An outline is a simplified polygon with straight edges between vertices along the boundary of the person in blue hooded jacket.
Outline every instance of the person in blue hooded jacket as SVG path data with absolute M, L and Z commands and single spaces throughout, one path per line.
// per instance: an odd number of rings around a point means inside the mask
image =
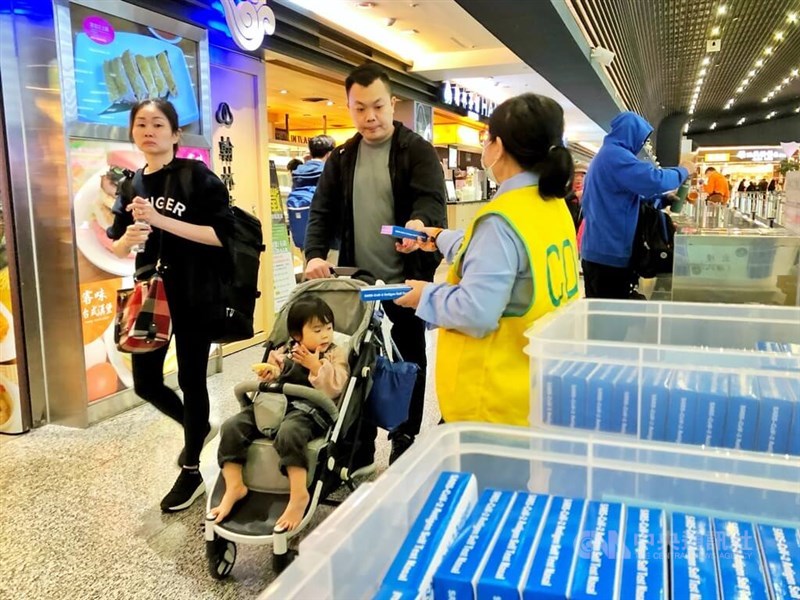
M 292 173 L 292 190 L 287 199 L 287 206 L 290 212 L 290 229 L 294 244 L 302 250 L 304 245 L 310 207 L 318 183 L 323 171 L 326 160 L 337 144 L 331 136 L 325 135 L 319 135 L 310 139 L 308 144 L 311 159 L 294 169 Z
M 642 117 L 632 112 L 623 112 L 611 121 L 611 130 L 589 168 L 586 176 L 582 201 L 584 224 L 581 252 L 586 297 L 624 299 L 631 298 L 639 277 L 629 265 L 638 218 L 640 201 L 679 188 L 694 167 L 689 165 L 662 169 L 636 157 L 653 131 L 652 126 Z

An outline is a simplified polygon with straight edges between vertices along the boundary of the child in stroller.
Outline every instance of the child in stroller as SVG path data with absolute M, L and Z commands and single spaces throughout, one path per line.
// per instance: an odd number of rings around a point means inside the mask
M 337 349 L 347 356 L 349 372 L 344 391 L 335 404 L 326 393 L 312 386 L 307 375 L 300 385 L 277 378 L 271 381 L 251 380 L 236 386 L 236 397 L 244 411 L 253 404 L 257 420 L 270 424 L 252 442 L 247 451 L 241 475 L 246 492 L 243 498 L 232 503 L 229 514 L 220 520 L 210 511 L 220 506 L 227 490 L 224 474 L 218 477 L 207 500 L 204 533 L 209 571 L 214 578 L 223 579 L 230 574 L 235 563 L 238 544 L 258 545 L 269 544 L 273 547 L 272 568 L 279 573 L 297 553 L 287 545 L 311 523 L 319 505 L 337 506 L 341 501 L 330 496 L 343 485 L 353 491 L 359 479 L 374 472 L 374 426 L 368 415 L 367 398 L 372 388 L 377 360 L 391 340 L 381 326 L 380 302 L 360 300 L 360 290 L 372 283 L 337 268 L 338 277 L 305 282 L 298 285 L 280 310 L 265 345 L 264 361 L 268 361 L 271 352 L 295 337 L 289 334 L 288 313 L 296 304 L 310 297 L 320 297 L 332 310 L 335 320 L 331 319 Z M 279 427 L 291 399 L 300 397 L 325 414 L 326 431 L 315 430 L 316 437 L 306 445 L 308 473 L 305 486 L 310 498 L 301 522 L 291 531 L 276 524 L 287 511 L 291 489 L 287 477 L 281 473 L 281 459 L 275 446 L 274 433 Z M 305 494 L 301 490 L 295 497 L 302 498 Z M 330 348 L 322 354 L 330 356 Z
M 260 380 L 311 386 L 321 391 L 333 401 L 340 396 L 348 380 L 349 371 L 346 353 L 333 343 L 334 315 L 330 306 L 317 296 L 310 296 L 296 300 L 287 313 L 287 327 L 290 338 L 287 343 L 269 352 L 268 363 L 261 363 L 254 366 Z M 290 397 L 284 417 L 274 434 L 274 446 L 280 459 L 280 470 L 289 480 L 289 503 L 275 524 L 288 532 L 296 528 L 302 520 L 310 499 L 307 487 L 308 465 L 306 446 L 312 440 L 324 434 L 325 430 L 334 424 L 326 413 L 302 398 Z M 248 491 L 243 478 L 243 469 L 249 446 L 259 437 L 266 437 L 259 425 L 255 407 L 252 403 L 222 425 L 218 458 L 225 484 L 225 492 L 219 504 L 209 512 L 218 524 L 226 518 L 236 502 L 245 497 Z M 247 391 L 250 384 L 244 383 L 237 391 L 237 395 Z

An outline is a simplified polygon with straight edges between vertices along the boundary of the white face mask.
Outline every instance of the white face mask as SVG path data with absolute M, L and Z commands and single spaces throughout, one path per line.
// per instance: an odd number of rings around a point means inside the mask
M 498 163 L 499 157 L 492 164 L 488 166 L 485 163 L 484 155 L 485 151 L 485 147 L 481 157 L 481 165 L 485 172 L 488 179 L 489 180 L 496 184 L 498 183 L 492 169 Z

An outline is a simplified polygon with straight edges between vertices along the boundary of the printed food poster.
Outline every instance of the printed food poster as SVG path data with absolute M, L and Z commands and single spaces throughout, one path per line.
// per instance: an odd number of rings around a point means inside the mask
M 106 229 L 114 222 L 111 210 L 116 198 L 117 185 L 124 177 L 123 170 L 135 171 L 145 165 L 145 158 L 132 144 L 91 140 L 70 140 L 70 161 L 73 197 L 73 215 L 78 253 L 78 267 L 80 286 L 80 305 L 82 321 L 88 396 L 90 403 L 133 386 L 130 355 L 117 351 L 114 340 L 114 320 L 116 313 L 116 291 L 133 285 L 135 254 L 120 259 L 111 250 L 112 241 L 106 236 Z M 178 157 L 202 160 L 208 164 L 210 157 L 208 149 L 181 147 L 178 153 Z M 165 375 L 177 369 L 173 343 L 170 347 L 164 369 Z
M 73 41 L 78 120 L 82 122 L 127 127 L 131 106 L 144 99 L 163 98 L 175 104 L 181 127 L 188 132 L 198 133 L 200 116 L 198 102 L 197 42 L 160 30 L 71 3 L 70 10 Z
M 274 161 L 269 161 L 270 171 L 270 190 L 272 233 L 272 250 L 274 305 L 276 314 L 288 299 L 296 284 L 293 259 L 286 220 L 280 193 L 276 167 Z

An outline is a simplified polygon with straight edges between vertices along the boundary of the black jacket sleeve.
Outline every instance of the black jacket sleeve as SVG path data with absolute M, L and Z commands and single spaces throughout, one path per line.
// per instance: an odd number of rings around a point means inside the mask
M 434 147 L 422 138 L 416 136 L 409 146 L 410 187 L 413 194 L 410 220 L 419 219 L 428 227 L 440 227 L 445 225 L 446 217 L 446 204 L 444 175 L 438 155 Z
M 316 258 L 326 259 L 329 251 L 331 242 L 338 230 L 344 203 L 341 166 L 341 152 L 337 149 L 328 159 L 318 183 L 311 204 L 308 224 L 305 237 L 304 252 L 307 261 Z

